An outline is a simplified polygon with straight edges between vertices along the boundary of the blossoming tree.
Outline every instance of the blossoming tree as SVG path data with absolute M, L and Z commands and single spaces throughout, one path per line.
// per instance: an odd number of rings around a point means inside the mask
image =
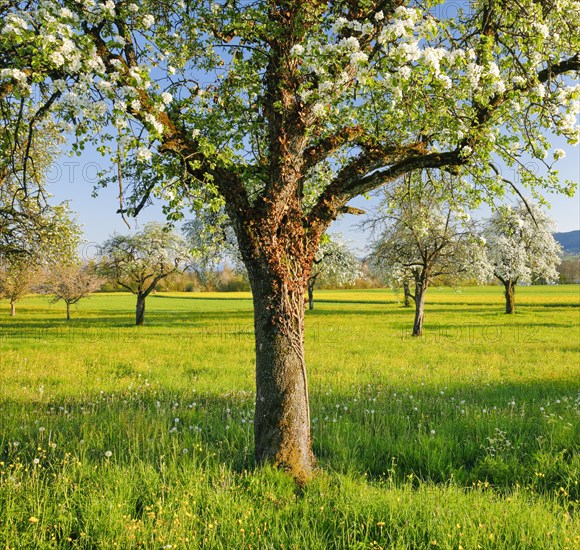
M 110 278 L 123 288 L 136 295 L 136 326 L 144 325 L 145 309 L 145 300 L 155 289 L 159 281 L 174 273 L 182 271 L 186 268 L 190 260 L 190 253 L 183 239 L 174 232 L 169 230 L 161 224 L 152 222 L 145 225 L 142 230 L 132 235 L 115 235 L 105 241 L 99 249 L 99 270 L 101 274 Z
M 53 303 L 64 302 L 66 306 L 66 317 L 67 321 L 71 321 L 71 306 L 77 303 L 99 289 L 104 284 L 104 279 L 100 278 L 94 272 L 93 266 L 89 265 L 84 265 L 77 260 L 77 261 L 51 266 L 45 281 L 39 286 L 42 293 L 51 295 L 50 302 Z
M 79 148 L 92 134 L 105 153 L 109 139 L 118 141 L 111 154 L 145 164 L 155 177 L 140 180 L 126 199 L 125 209 L 135 214 L 152 194 L 166 199 L 168 212 L 176 212 L 185 205 L 225 207 L 237 237 L 254 294 L 257 384 L 255 424 L 256 459 L 273 461 L 303 480 L 312 473 L 308 396 L 303 347 L 304 291 L 322 234 L 353 197 L 393 181 L 411 170 L 441 167 L 475 175 L 479 183 L 474 192 L 498 193 L 504 184 L 488 166 L 495 154 L 512 166 L 522 163 L 522 183 L 558 187 L 557 177 L 550 164 L 542 181 L 525 169 L 521 154 L 543 159 L 549 147 L 545 127 L 577 141 L 574 125 L 579 91 L 565 76 L 579 70 L 580 11 L 575 0 L 541 3 L 530 0 L 474 0 L 466 11 L 448 9 L 446 3 L 381 0 L 213 0 L 177 1 L 15 0 L 0 7 L 0 98 L 12 106 L 23 100 L 39 116 L 52 113 L 74 126 Z
M 463 209 L 449 200 L 444 188 L 433 187 L 431 178 L 423 179 L 420 174 L 409 177 L 393 192 L 388 193 L 388 200 L 381 210 L 377 220 L 386 226 L 377 240 L 373 243 L 369 259 L 371 270 L 394 288 L 412 284 L 413 288 L 404 290 L 415 303 L 415 314 L 412 335 L 422 336 L 425 296 L 428 288 L 433 284 L 451 282 L 461 277 L 474 279 L 483 282 L 492 275 L 485 252 L 483 240 L 478 236 Z
M 493 267 L 493 273 L 504 286 L 506 306 L 505 313 L 510 314 L 515 313 L 515 288 L 518 282 L 530 283 L 539 279 L 549 282 L 557 281 L 558 275 L 556 268 L 560 262 L 561 248 L 553 236 L 555 225 L 552 219 L 536 205 L 520 203 L 515 207 L 504 206 L 499 208 L 488 221 L 485 233 L 489 260 Z
M 353 284 L 362 274 L 359 261 L 339 235 L 325 235 L 322 239 L 319 247 L 314 259 L 310 276 L 307 283 L 308 301 L 310 311 L 314 309 L 314 289 L 316 284 L 322 282 L 340 286 L 344 285 Z
M 221 210 L 217 212 L 208 212 L 200 213 L 194 218 L 185 222 L 181 228 L 192 257 L 192 261 L 188 269 L 194 271 L 198 279 L 207 288 L 215 287 L 218 283 L 220 277 L 219 268 L 220 264 L 233 266 L 237 271 L 244 272 L 243 262 L 241 262 L 239 250 L 234 232 L 224 212 Z
M 45 205 L 41 212 L 34 210 L 40 219 L 31 220 L 31 225 L 11 223 L 0 241 L 0 296 L 8 298 L 11 308 L 11 316 L 16 316 L 16 302 L 33 290 L 34 286 L 42 281 L 44 269 L 61 264 L 69 264 L 76 259 L 81 239 L 81 229 L 71 217 L 67 204 L 56 206 Z M 18 209 L 20 216 L 16 216 L 16 221 L 25 212 Z M 30 217 L 30 208 L 26 212 Z

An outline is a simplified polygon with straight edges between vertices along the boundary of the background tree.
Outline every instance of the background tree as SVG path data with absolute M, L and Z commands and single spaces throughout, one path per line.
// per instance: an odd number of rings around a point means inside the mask
M 181 228 L 190 251 L 192 261 L 188 269 L 193 271 L 208 290 L 217 288 L 220 284 L 220 266 L 229 265 L 233 267 L 233 271 L 243 275 L 245 271 L 240 255 L 233 229 L 224 211 L 221 209 L 216 212 L 199 212 L 194 219 L 186 221 Z
M 136 308 L 136 325 L 144 325 L 145 301 L 148 295 L 155 289 L 158 282 L 169 275 L 184 270 L 190 261 L 190 254 L 185 242 L 180 236 L 159 223 L 147 223 L 142 230 L 127 236 L 115 235 L 108 239 L 99 249 L 100 261 L 100 273 L 114 280 L 117 284 L 136 295 L 137 299 Z
M 11 310 L 11 316 L 16 316 L 16 302 L 31 292 L 33 286 L 39 282 L 40 271 L 38 266 L 32 265 L 25 261 L 25 257 L 20 256 L 12 259 L 10 262 L 6 262 L 0 268 L 0 297 L 8 299 Z
M 307 285 L 309 309 L 314 310 L 314 289 L 316 284 L 329 284 L 339 286 L 353 284 L 362 274 L 359 261 L 356 257 L 350 250 L 340 235 L 327 235 L 323 239 L 314 259 L 311 275 L 308 280 L 308 287 Z
M 560 264 L 557 269 L 559 274 L 559 279 L 562 284 L 580 284 L 580 255 L 575 255 L 573 256 L 564 256 Z
M 4 127 L 0 128 L 0 143 L 11 152 L 0 159 L 0 258 L 5 258 L 11 255 L 39 255 L 39 244 L 42 243 L 45 254 L 49 252 L 51 241 L 64 241 L 68 233 L 67 224 L 72 216 L 67 204 L 51 205 L 45 183 L 46 175 L 54 159 L 60 152 L 60 147 L 64 141 L 54 124 L 46 122 L 32 134 L 29 143 L 22 136 L 14 143 L 14 136 Z M 4 106 L 0 98 L 0 120 L 2 117 Z
M 62 300 L 66 305 L 66 318 L 68 322 L 71 318 L 70 311 L 71 306 L 77 303 L 82 299 L 87 297 L 94 292 L 100 289 L 105 280 L 95 275 L 93 266 L 76 263 L 62 263 L 52 267 L 40 287 L 41 292 L 52 296 L 51 303 L 57 303 Z
M 516 207 L 504 206 L 499 208 L 487 222 L 485 233 L 489 260 L 493 268 L 493 273 L 504 286 L 506 307 L 504 311 L 508 314 L 515 314 L 515 288 L 518 282 L 530 283 L 542 278 L 546 282 L 558 281 L 558 274 L 556 267 L 560 264 L 561 248 L 553 236 L 555 225 L 552 219 L 534 203 L 519 203 Z
M 52 266 L 71 263 L 76 259 L 81 239 L 81 229 L 72 216 L 67 203 L 55 206 L 48 205 L 40 211 L 27 210 L 26 217 L 32 215 L 36 218 L 29 224 L 21 225 L 17 230 L 14 223 L 3 236 L 3 243 L 0 247 L 0 294 L 9 299 L 12 317 L 16 314 L 16 302 L 32 290 L 34 285 L 41 283 L 45 270 Z
M 378 222 L 387 225 L 377 240 L 373 243 L 369 257 L 372 270 L 381 275 L 390 286 L 398 288 L 412 281 L 414 288 L 406 291 L 415 304 L 415 316 L 412 336 L 422 336 L 424 314 L 425 295 L 429 285 L 455 280 L 463 276 L 471 276 L 483 281 L 491 275 L 485 254 L 484 243 L 466 221 L 466 214 L 448 201 L 444 192 L 431 177 L 416 174 L 406 178 L 395 194 L 388 192 L 388 199 L 378 217 Z
M 40 97 L 35 114 L 54 113 L 75 124 L 78 148 L 90 137 L 107 153 L 107 138 L 117 140 L 120 158 L 142 163 L 151 178 L 137 178 L 137 185 L 126 193 L 124 210 L 134 215 L 153 195 L 164 199 L 170 218 L 186 206 L 225 209 L 235 233 L 253 291 L 256 341 L 256 411 L 254 424 L 257 461 L 271 460 L 305 480 L 312 472 L 309 411 L 304 354 L 304 294 L 321 237 L 351 199 L 416 169 L 443 168 L 471 175 L 479 184 L 465 187 L 469 193 L 497 195 L 507 185 L 489 165 L 498 155 L 509 166 L 521 166 L 521 181 L 532 186 L 568 190 L 549 164 L 544 179 L 529 171 L 520 159 L 526 154 L 545 164 L 548 128 L 577 142 L 575 109 L 580 90 L 563 75 L 580 70 L 580 11 L 575 0 L 546 4 L 528 0 L 474 3 L 466 11 L 437 4 L 377 0 L 216 2 L 207 0 L 184 4 L 159 0 L 132 2 L 73 3 L 56 0 L 5 3 L 0 20 L 0 98 Z

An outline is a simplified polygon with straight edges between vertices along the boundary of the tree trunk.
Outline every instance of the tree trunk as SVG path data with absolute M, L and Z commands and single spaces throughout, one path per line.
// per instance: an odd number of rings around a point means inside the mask
M 70 303 L 68 302 L 66 302 L 66 315 L 67 321 L 69 321 L 71 320 L 70 309 Z
M 508 279 L 504 281 L 506 305 L 506 309 L 505 314 L 515 314 L 515 283 L 512 279 Z
M 145 296 L 141 295 L 142 294 L 137 294 L 136 313 L 136 326 L 144 326 L 145 306 Z
M 311 450 L 309 405 L 304 350 L 304 283 L 281 280 L 280 275 L 274 275 L 266 268 L 248 270 L 253 293 L 256 351 L 256 403 L 254 425 L 256 459 L 258 463 L 271 462 L 285 469 L 299 482 L 304 482 L 311 477 L 314 459 Z
M 314 308 L 313 293 L 314 289 L 315 281 L 311 279 L 309 279 L 307 284 L 308 298 L 309 310 L 313 310 Z
M 13 301 L 10 302 L 11 310 L 11 315 L 13 318 L 16 314 L 16 309 L 15 302 Z
M 422 331 L 424 316 L 424 303 L 425 297 L 426 285 L 420 282 L 416 284 L 415 295 L 415 316 L 412 336 L 422 336 Z
M 408 280 L 403 282 L 403 286 L 404 298 L 403 307 L 407 308 L 411 307 L 410 301 L 411 295 L 410 289 Z

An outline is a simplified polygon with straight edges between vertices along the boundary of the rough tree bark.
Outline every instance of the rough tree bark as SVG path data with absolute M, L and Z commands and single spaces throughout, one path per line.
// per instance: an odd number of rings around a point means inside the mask
M 309 403 L 304 348 L 304 285 L 290 284 L 264 266 L 260 269 L 250 269 L 249 273 L 253 296 L 256 351 L 256 403 L 254 423 L 256 460 L 260 463 L 271 462 L 290 472 L 296 480 L 303 482 L 312 476 L 314 459 L 311 451 Z
M 515 282 L 511 279 L 507 279 L 503 281 L 505 292 L 506 307 L 505 314 L 515 314 Z
M 137 293 L 136 314 L 136 326 L 144 326 L 145 306 L 145 302 L 146 296 L 142 293 Z
M 69 321 L 71 320 L 70 309 L 70 302 L 66 301 L 66 317 L 67 321 Z
M 427 285 L 428 284 L 424 281 L 421 280 L 416 283 L 414 300 L 415 302 L 415 315 L 412 336 L 421 336 L 424 317 L 424 309 L 425 293 Z
M 13 318 L 16 314 L 16 306 L 14 301 L 12 301 L 10 302 L 11 310 L 11 315 Z

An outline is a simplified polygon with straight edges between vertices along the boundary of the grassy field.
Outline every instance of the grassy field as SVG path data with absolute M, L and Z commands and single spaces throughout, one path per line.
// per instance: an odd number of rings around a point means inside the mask
M 16 318 L 10 318 L 7 302 L 0 302 L 0 548 L 297 548 L 376 548 L 580 549 L 580 286 L 518 287 L 516 316 L 505 316 L 501 288 L 432 289 L 428 292 L 424 338 L 411 339 L 413 311 L 402 308 L 389 290 L 316 292 L 315 310 L 307 313 L 306 345 L 312 408 L 313 444 L 320 471 L 313 482 L 301 489 L 277 470 L 255 467 L 252 452 L 254 370 L 251 299 L 248 294 L 158 294 L 147 299 L 146 327 L 133 327 L 134 297 L 123 294 L 102 294 L 80 303 L 67 324 L 62 304 L 51 305 L 42 297 L 30 297 L 18 305 Z

